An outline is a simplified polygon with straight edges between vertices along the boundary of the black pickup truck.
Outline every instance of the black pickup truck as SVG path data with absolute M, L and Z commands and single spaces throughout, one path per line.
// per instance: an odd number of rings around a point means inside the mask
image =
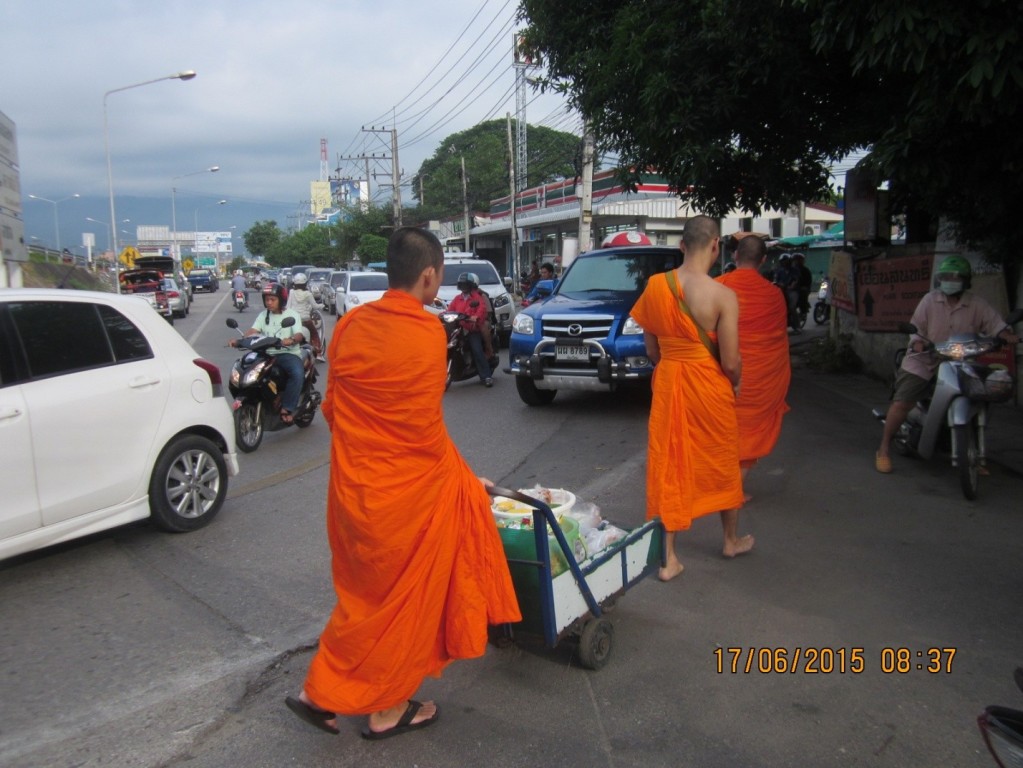
M 189 271 L 187 278 L 194 292 L 204 291 L 207 292 L 216 292 L 219 288 L 219 281 L 210 269 L 199 268 Z

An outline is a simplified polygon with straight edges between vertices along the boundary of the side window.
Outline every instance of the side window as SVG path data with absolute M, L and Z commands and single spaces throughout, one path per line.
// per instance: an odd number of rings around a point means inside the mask
M 117 362 L 123 362 L 154 357 L 151 348 L 147 340 L 140 330 L 128 319 L 114 308 L 106 305 L 99 305 L 99 310 L 103 323 L 106 328 Z
M 87 303 L 52 301 L 9 303 L 10 315 L 27 361 L 31 378 L 40 378 L 109 365 L 114 362 L 114 355 L 96 305 Z

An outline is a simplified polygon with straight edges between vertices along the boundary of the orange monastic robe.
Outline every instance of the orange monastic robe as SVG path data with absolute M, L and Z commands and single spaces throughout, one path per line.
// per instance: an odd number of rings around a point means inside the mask
M 687 530 L 694 518 L 710 513 L 742 507 L 743 497 L 739 468 L 735 400 L 731 384 L 717 361 L 700 341 L 695 325 L 680 309 L 668 286 L 664 273 L 652 277 L 631 313 L 644 330 L 656 336 L 661 355 L 652 380 L 653 396 L 649 421 L 647 468 L 647 518 L 660 517 L 668 531 Z
M 347 715 L 365 714 L 390 708 L 413 696 L 425 676 L 437 676 L 451 660 L 482 656 L 487 642 L 487 625 L 521 620 L 506 560 L 485 489 L 460 454 L 446 431 L 441 406 L 444 389 L 446 342 L 441 324 L 407 293 L 390 290 L 379 300 L 353 310 L 338 324 L 330 344 L 330 377 L 322 410 L 331 430 L 331 470 L 327 501 L 327 532 L 332 555 L 332 578 L 338 601 L 322 634 L 305 683 L 305 691 L 317 706 Z
M 785 401 L 791 377 L 785 298 L 779 289 L 751 268 L 740 268 L 716 278 L 736 293 L 739 303 L 739 345 L 743 368 L 741 385 L 736 404 L 739 432 L 739 459 L 745 466 L 769 454 L 778 440 L 783 416 L 790 408 Z

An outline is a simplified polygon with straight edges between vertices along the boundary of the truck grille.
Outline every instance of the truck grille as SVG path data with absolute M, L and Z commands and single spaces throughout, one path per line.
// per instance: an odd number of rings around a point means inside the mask
M 614 318 L 610 315 L 552 315 L 543 315 L 542 322 L 542 335 L 549 337 L 560 338 L 565 337 L 575 339 L 604 339 L 610 335 Z

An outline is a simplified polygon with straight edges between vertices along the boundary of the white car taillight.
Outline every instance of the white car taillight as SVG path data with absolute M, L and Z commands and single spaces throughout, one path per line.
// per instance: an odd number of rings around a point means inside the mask
M 213 363 L 202 358 L 195 358 L 193 363 L 205 371 L 210 379 L 211 388 L 215 397 L 223 397 L 223 386 L 221 373 L 218 367 Z

